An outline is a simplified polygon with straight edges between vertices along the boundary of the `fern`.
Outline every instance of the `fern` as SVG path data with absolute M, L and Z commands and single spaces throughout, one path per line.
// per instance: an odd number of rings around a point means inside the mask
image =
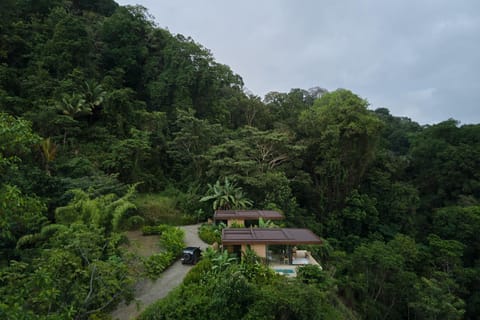
M 38 242 L 43 239 L 42 235 L 40 233 L 36 233 L 34 234 L 28 234 L 23 236 L 18 240 L 16 245 L 16 249 L 19 249 L 28 246 L 33 246 Z
M 121 203 L 114 209 L 112 219 L 112 230 L 116 232 L 119 228 L 119 224 L 129 211 L 131 208 L 132 210 L 136 209 L 136 205 L 126 200 L 122 199 Z
M 134 196 L 136 184 L 129 188 L 128 192 L 123 197 L 119 198 L 114 194 L 109 194 L 98 197 L 92 199 L 89 194 L 79 189 L 72 190 L 71 192 L 74 196 L 71 202 L 67 206 L 56 208 L 55 215 L 58 222 L 65 225 L 70 225 L 76 222 L 81 222 L 87 225 L 92 225 L 103 228 L 108 232 L 120 230 L 120 225 L 130 210 L 136 209 L 135 205 L 129 201 Z
M 49 237 L 60 231 L 66 231 L 68 228 L 65 226 L 61 224 L 51 224 L 42 228 L 40 234 L 45 238 Z

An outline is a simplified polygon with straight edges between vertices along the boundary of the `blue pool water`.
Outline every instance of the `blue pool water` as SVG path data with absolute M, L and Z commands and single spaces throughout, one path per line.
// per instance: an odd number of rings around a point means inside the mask
M 290 269 L 275 269 L 277 268 L 274 269 L 276 273 L 277 272 L 287 274 L 293 274 L 294 272 L 294 270 Z

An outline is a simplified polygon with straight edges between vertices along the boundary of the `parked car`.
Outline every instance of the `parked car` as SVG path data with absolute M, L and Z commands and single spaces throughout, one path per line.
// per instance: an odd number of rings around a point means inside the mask
M 200 260 L 201 256 L 201 249 L 198 247 L 188 247 L 183 249 L 182 258 L 181 257 L 182 264 L 189 264 L 194 265 Z

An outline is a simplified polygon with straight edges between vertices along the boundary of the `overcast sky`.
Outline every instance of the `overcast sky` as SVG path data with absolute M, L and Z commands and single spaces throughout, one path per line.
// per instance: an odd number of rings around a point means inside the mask
M 173 33 L 189 36 L 212 52 L 217 61 L 228 65 L 244 79 L 245 85 L 253 93 L 262 97 L 270 91 L 288 92 L 292 88 L 308 89 L 317 85 L 331 91 L 337 88 L 346 88 L 368 100 L 371 108 L 388 107 L 393 115 L 409 117 L 422 124 L 439 122 L 452 117 L 464 123 L 480 123 L 480 0 L 474 0 L 292 0 L 243 0 L 239 1 L 217 0 L 120 0 L 120 4 L 140 4 L 147 8 L 159 27 L 167 28 Z

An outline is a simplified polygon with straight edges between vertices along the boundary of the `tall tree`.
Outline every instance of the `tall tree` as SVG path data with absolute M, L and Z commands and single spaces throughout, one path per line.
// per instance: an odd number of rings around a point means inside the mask
M 300 124 L 307 147 L 307 151 L 305 163 L 305 168 L 312 177 L 321 208 L 316 208 L 328 213 L 342 208 L 349 193 L 358 186 L 364 176 L 366 170 L 374 158 L 382 122 L 367 109 L 368 102 L 347 90 L 340 89 L 333 92 L 324 94 L 321 98 L 316 100 L 313 107 L 303 112 L 300 118 Z
M 474 203 L 480 196 L 480 125 L 471 125 L 459 126 L 457 121 L 451 119 L 441 123 L 427 127 L 420 133 L 414 137 L 410 151 L 412 159 L 412 174 L 422 196 L 421 209 L 428 210 L 445 206 L 453 205 L 461 199 Z

